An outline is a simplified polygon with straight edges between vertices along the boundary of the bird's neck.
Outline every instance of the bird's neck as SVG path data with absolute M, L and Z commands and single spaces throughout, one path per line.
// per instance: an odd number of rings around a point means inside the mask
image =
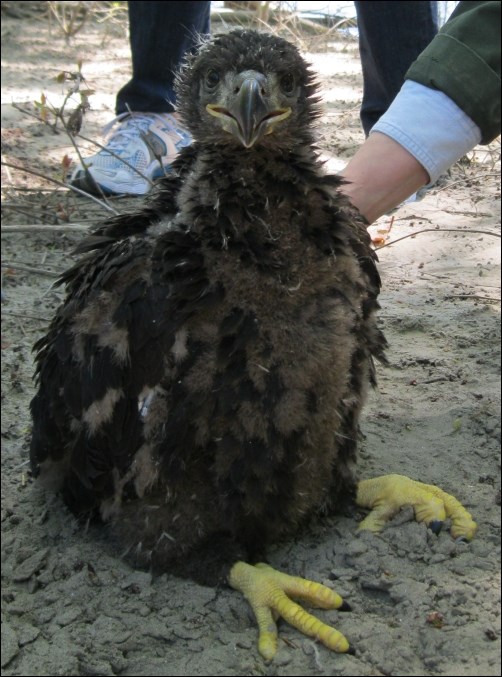
M 236 149 L 223 149 L 208 146 L 200 149 L 178 196 L 178 205 L 181 219 L 195 232 L 214 230 L 235 240 L 252 228 L 254 237 L 271 238 L 270 228 L 279 207 L 284 211 L 289 203 L 291 210 L 299 194 L 304 194 L 319 177 L 319 164 L 314 152 L 310 147 L 296 151 L 282 152 L 266 148 Z

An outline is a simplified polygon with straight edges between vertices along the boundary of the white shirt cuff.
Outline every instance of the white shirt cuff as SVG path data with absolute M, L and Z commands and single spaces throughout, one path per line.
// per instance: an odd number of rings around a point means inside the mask
M 478 126 L 443 92 L 425 86 L 412 80 L 407 80 L 387 111 L 372 128 L 371 132 L 381 132 L 392 138 L 412 154 L 428 173 L 430 178 L 429 184 L 433 184 L 449 167 L 481 141 L 481 132 Z

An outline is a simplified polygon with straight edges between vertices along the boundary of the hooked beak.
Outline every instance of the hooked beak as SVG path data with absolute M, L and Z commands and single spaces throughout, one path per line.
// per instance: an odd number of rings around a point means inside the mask
M 221 119 L 223 129 L 232 134 L 247 148 L 251 147 L 266 134 L 270 134 L 277 123 L 287 118 L 292 113 L 291 108 L 273 108 L 266 100 L 263 95 L 263 86 L 266 81 L 265 76 L 257 72 L 248 71 L 239 75 L 236 84 L 238 90 L 228 107 L 215 104 L 208 104 L 205 109 L 212 115 Z

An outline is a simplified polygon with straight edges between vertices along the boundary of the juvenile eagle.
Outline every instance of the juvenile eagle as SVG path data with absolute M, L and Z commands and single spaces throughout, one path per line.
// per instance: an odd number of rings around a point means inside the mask
M 112 218 L 82 244 L 80 262 L 62 276 L 68 292 L 45 337 L 36 343 L 38 391 L 31 404 L 33 423 L 31 458 L 34 473 L 58 485 L 68 506 L 79 516 L 97 516 L 113 526 L 138 564 L 190 577 L 206 585 L 226 582 L 243 593 L 254 610 L 259 628 L 259 651 L 269 660 L 278 645 L 274 618 L 279 615 L 336 651 L 350 651 L 346 638 L 308 614 L 289 598 L 294 597 L 324 608 L 349 608 L 335 592 L 318 584 L 281 573 L 260 562 L 267 544 L 289 536 L 310 518 L 333 511 L 344 499 L 375 508 L 361 526 L 376 530 L 404 504 L 414 504 L 419 519 L 435 526 L 448 515 L 453 517 L 453 534 L 471 538 L 476 526 L 460 504 L 437 489 L 394 476 L 356 483 L 354 472 L 359 415 L 368 384 L 374 383 L 373 357 L 382 360 L 385 340 L 375 321 L 380 281 L 365 224 L 338 190 L 341 179 L 324 173 L 314 146 L 313 122 L 320 116 L 314 77 L 295 47 L 278 37 L 249 30 L 236 30 L 205 43 L 177 78 L 179 110 L 195 142 L 181 153 L 171 174 L 139 212 Z

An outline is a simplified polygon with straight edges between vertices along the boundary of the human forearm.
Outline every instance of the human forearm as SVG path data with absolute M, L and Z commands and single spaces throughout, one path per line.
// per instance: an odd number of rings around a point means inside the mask
M 475 123 L 444 93 L 424 86 L 413 81 L 407 81 L 387 111 L 374 126 L 369 137 L 342 173 L 353 184 L 343 189 L 370 222 L 397 205 L 427 182 L 433 183 L 456 161 L 481 141 L 481 132 Z
M 371 223 L 401 202 L 429 181 L 429 176 L 421 164 L 405 149 L 401 145 L 385 134 L 373 132 L 341 173 L 349 182 L 341 187 L 342 192 L 346 194 L 367 220 Z

